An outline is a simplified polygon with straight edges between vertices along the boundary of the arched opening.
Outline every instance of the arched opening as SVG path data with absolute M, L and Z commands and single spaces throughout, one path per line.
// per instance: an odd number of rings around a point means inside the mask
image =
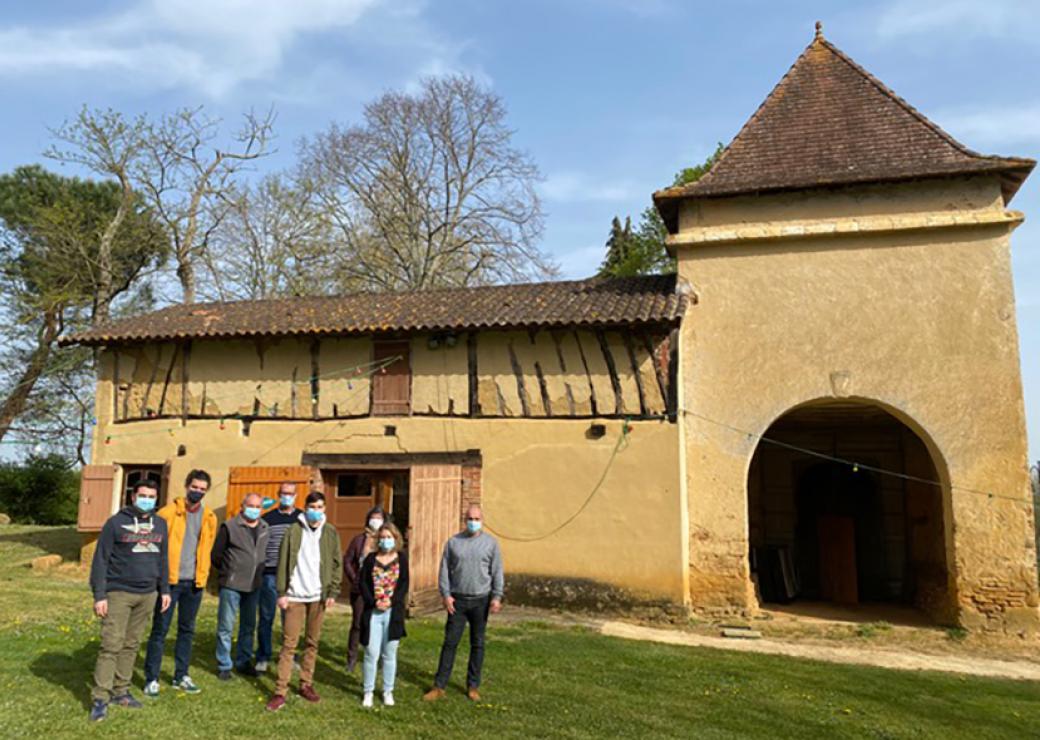
M 904 423 L 880 406 L 865 402 L 819 401 L 795 408 L 774 421 L 759 442 L 749 467 L 748 503 L 752 574 L 758 603 L 826 602 L 850 609 L 875 604 L 899 604 L 913 607 L 940 621 L 948 617 L 950 600 L 943 487 L 932 483 L 940 481 L 939 472 L 923 440 Z

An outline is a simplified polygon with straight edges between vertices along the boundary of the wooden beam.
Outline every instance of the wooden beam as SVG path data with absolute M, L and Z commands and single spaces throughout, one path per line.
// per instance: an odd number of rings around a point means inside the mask
M 181 407 L 182 426 L 186 425 L 188 415 L 190 411 L 189 404 L 188 386 L 189 380 L 189 369 L 192 344 L 191 340 L 187 340 L 183 347 L 181 356 L 182 360 L 181 375 L 181 388 L 182 392 Z
M 598 342 L 609 372 L 611 383 L 615 398 L 615 413 L 620 414 L 624 411 L 623 395 L 620 380 L 614 360 L 607 341 L 604 330 L 596 329 L 595 334 Z
M 179 345 L 174 344 L 173 351 L 165 377 L 163 387 L 160 397 L 158 410 L 158 414 L 162 415 L 164 411 L 165 402 L 172 377 L 172 373 L 179 353 Z
M 539 362 L 535 361 L 534 366 L 546 417 L 553 417 L 551 401 L 548 391 L 546 379 Z
M 523 416 L 527 417 L 531 416 L 529 398 L 527 392 L 522 369 L 514 350 L 512 340 L 508 344 L 508 349 L 511 366 L 516 380 L 518 393 Z
M 320 384 L 320 340 L 316 339 L 311 342 L 310 348 L 311 370 L 310 382 L 311 398 L 311 417 L 315 419 L 319 417 Z
M 303 452 L 301 464 L 324 468 L 407 468 L 413 465 L 458 465 L 482 467 L 482 454 L 480 450 L 468 450 L 457 452 L 382 453 L 323 453 Z
M 637 388 L 641 415 L 646 415 L 648 411 L 646 396 L 640 371 L 635 351 L 630 333 L 626 330 L 622 330 L 621 334 L 630 362 Z
M 658 361 L 657 350 L 649 333 L 641 330 L 640 334 L 647 352 L 651 359 L 654 369 L 662 401 L 668 408 L 668 382 L 665 368 Z M 666 337 L 661 341 L 668 341 Z
M 582 362 L 588 384 L 589 390 L 591 416 L 596 417 L 598 414 L 598 410 L 597 399 L 594 386 L 586 357 L 579 337 L 576 330 L 573 333 Z
M 477 342 L 477 333 L 471 330 L 467 335 L 468 379 L 469 416 L 474 417 L 482 415 L 479 399 L 479 388 Z

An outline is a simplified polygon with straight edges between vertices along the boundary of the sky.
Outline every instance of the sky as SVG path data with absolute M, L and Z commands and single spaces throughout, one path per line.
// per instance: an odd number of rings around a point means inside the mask
M 814 21 L 822 20 L 826 37 L 963 143 L 984 153 L 1040 157 L 1040 4 L 1034 0 L 874 0 L 870 2 L 617 0 L 211 0 L 97 0 L 90 2 L 5 3 L 0 20 L 0 171 L 40 160 L 52 129 L 86 105 L 153 114 L 197 104 L 230 122 L 249 109 L 276 108 L 277 151 L 263 166 L 274 170 L 292 163 L 295 141 L 332 123 L 358 122 L 363 104 L 389 89 L 413 89 L 425 75 L 458 72 L 474 75 L 504 99 L 515 142 L 539 164 L 547 219 L 542 247 L 557 259 L 565 277 L 586 277 L 597 269 L 612 216 L 639 216 L 654 190 L 668 184 L 678 169 L 703 161 L 718 144 L 730 140 L 812 38 Z M 1040 173 L 1034 173 L 1011 204 L 1028 218 L 1011 239 L 1031 461 L 1040 460 Z

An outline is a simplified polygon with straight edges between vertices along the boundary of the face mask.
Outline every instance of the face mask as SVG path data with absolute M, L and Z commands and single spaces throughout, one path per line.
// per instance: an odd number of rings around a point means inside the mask
M 282 494 L 279 499 L 280 503 L 283 508 L 288 508 L 294 506 L 296 498 L 294 494 Z
M 480 521 L 468 520 L 466 524 L 468 530 L 472 535 L 480 531 L 482 527 L 482 522 Z
M 376 531 L 383 525 L 383 520 L 377 518 L 373 518 L 368 520 L 368 526 L 371 530 Z
M 134 503 L 135 507 L 142 513 L 148 513 L 154 510 L 156 503 L 156 498 L 150 498 L 138 497 Z
M 262 508 L 265 509 L 272 507 L 276 503 L 275 499 L 268 497 L 262 499 Z
M 389 551 L 394 548 L 396 543 L 394 537 L 385 537 L 380 539 L 380 548 L 385 551 Z
M 244 507 L 243 511 L 244 517 L 250 521 L 254 521 L 260 517 L 262 511 L 260 507 Z
M 325 517 L 325 512 L 314 509 L 306 509 L 306 517 L 309 523 L 318 523 L 322 521 Z
M 197 504 L 202 500 L 206 493 L 190 490 L 186 492 L 186 497 L 189 503 L 193 506 Z

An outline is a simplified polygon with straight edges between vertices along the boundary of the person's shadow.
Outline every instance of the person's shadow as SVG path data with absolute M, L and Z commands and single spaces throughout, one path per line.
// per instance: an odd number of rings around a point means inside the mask
M 99 647 L 96 641 L 91 641 L 70 653 L 51 651 L 42 653 L 35 658 L 30 665 L 30 669 L 35 676 L 42 678 L 57 686 L 66 690 L 74 699 L 78 699 L 86 711 L 90 709 L 93 670 Z

